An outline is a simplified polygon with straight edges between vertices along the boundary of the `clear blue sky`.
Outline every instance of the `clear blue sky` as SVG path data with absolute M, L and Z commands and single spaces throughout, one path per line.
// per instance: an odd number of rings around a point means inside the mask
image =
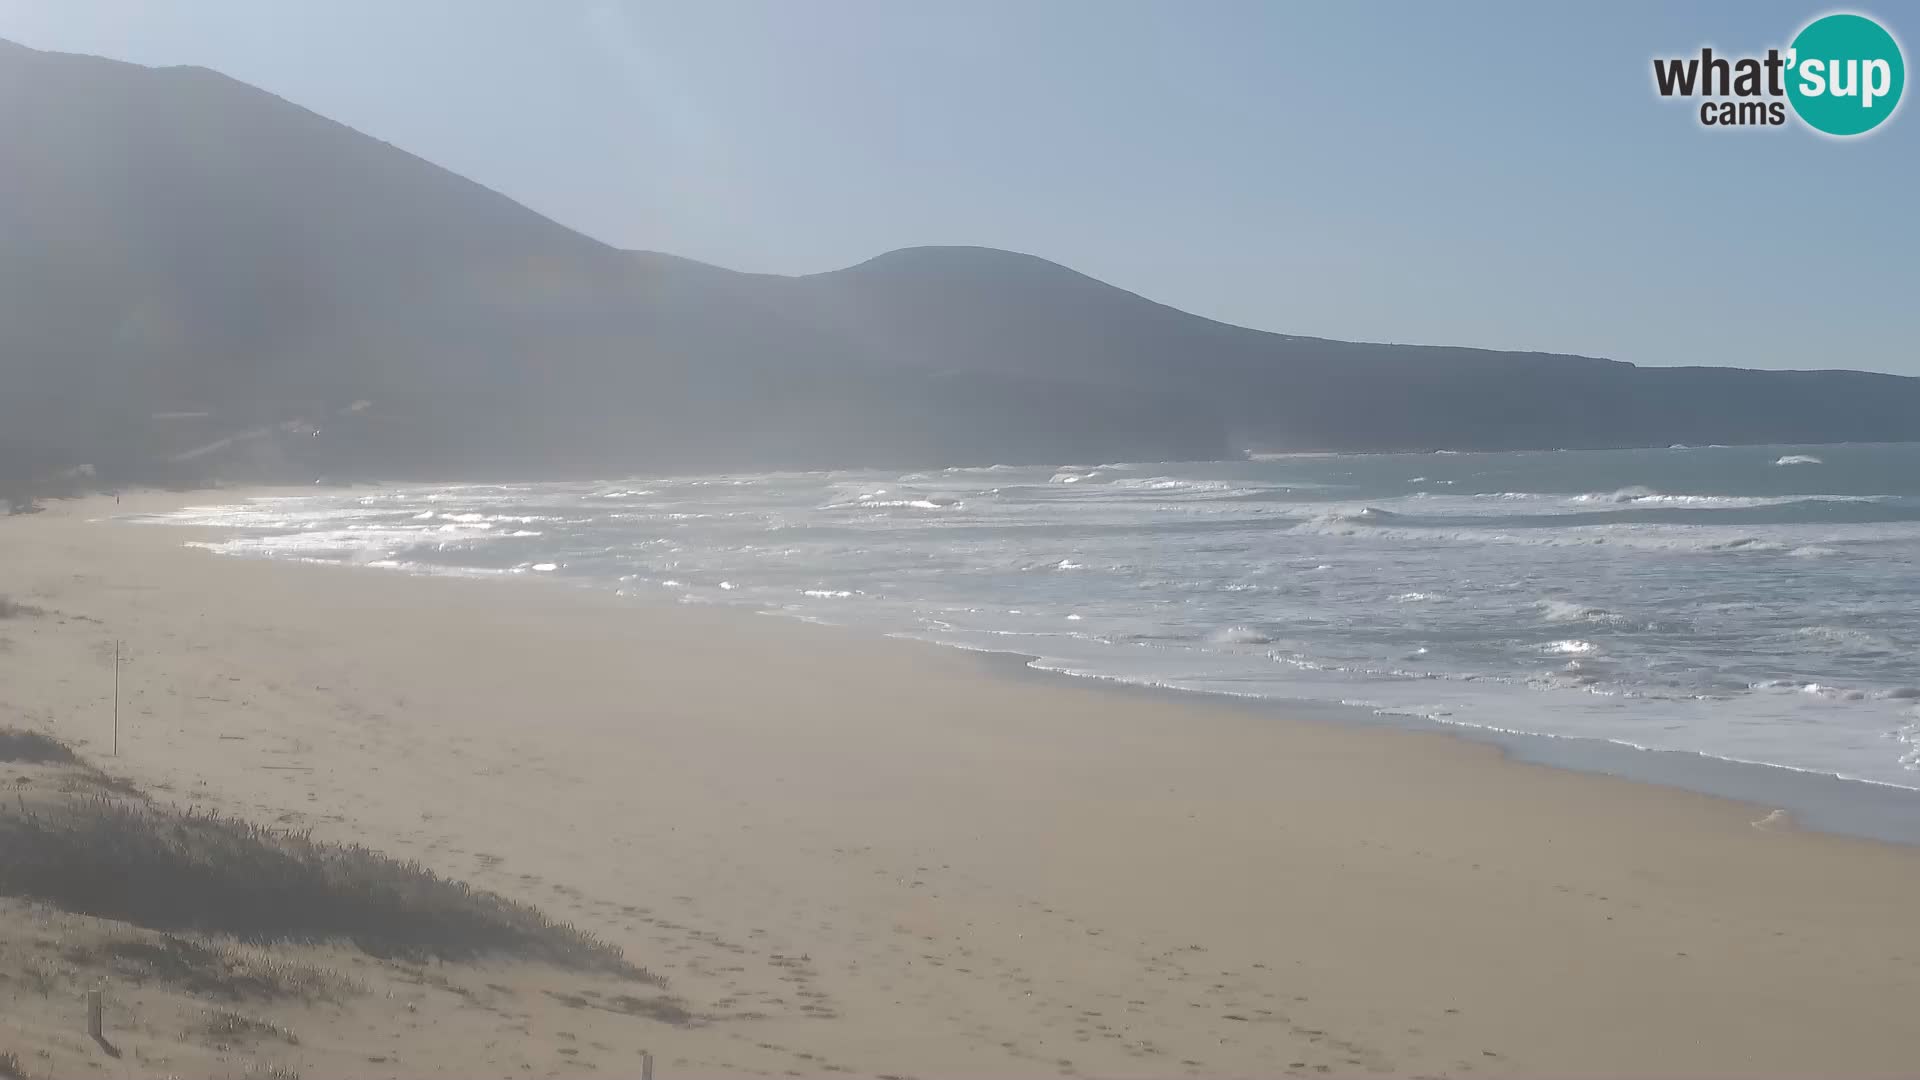
M 763 272 L 814 273 L 915 244 L 983 244 L 1035 253 L 1183 309 L 1250 326 L 1331 337 L 1573 351 L 1652 364 L 1849 367 L 1920 374 L 1920 107 L 1910 102 L 1878 133 L 1845 143 L 1799 129 L 1708 131 L 1687 105 L 1653 95 L 1649 59 L 1699 50 L 1764 51 L 1828 8 L 1813 4 L 1317 4 L 1047 0 L 674 2 L 435 0 L 0 0 L 0 36 L 42 48 L 215 68 L 431 159 L 602 240 Z M 1880 17 L 1916 56 L 1920 8 L 1887 3 L 1851 9 Z

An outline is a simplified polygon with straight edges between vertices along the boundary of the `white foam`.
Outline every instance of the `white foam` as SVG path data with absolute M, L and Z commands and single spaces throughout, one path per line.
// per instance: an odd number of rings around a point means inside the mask
M 1658 496 L 1658 493 L 1644 486 L 1632 486 L 1605 493 L 1591 493 L 1575 496 L 1567 501 L 1575 503 L 1629 503 Z
M 862 510 L 896 508 L 932 510 L 959 509 L 962 500 L 952 495 L 937 493 L 926 493 L 909 489 L 903 491 L 886 488 L 872 488 L 856 491 L 850 499 L 845 498 L 826 503 L 821 509 L 858 509 Z
M 1049 483 L 1062 484 L 1075 484 L 1099 478 L 1105 474 L 1096 469 L 1078 470 L 1064 468 L 1057 472 L 1049 479 Z
M 1538 647 L 1538 651 L 1552 655 L 1588 655 L 1598 651 L 1598 646 L 1592 642 L 1579 639 L 1565 639 L 1544 644 Z
M 1905 748 L 1899 756 L 1898 763 L 1902 768 L 1914 771 L 1920 771 L 1920 719 L 1903 725 L 1892 734 Z
M 1319 513 L 1294 525 L 1295 530 L 1349 530 L 1357 526 L 1371 530 L 1383 524 L 1401 519 L 1402 515 L 1375 506 L 1364 506 L 1357 508 L 1332 510 Z
M 1624 621 L 1622 616 L 1603 608 L 1557 599 L 1548 598 L 1538 602 L 1545 621 L 1556 623 L 1587 622 L 1607 624 L 1617 624 Z
M 1163 476 L 1156 477 L 1115 479 L 1101 486 L 1102 491 L 1128 493 L 1143 493 L 1162 498 L 1181 496 L 1207 496 L 1218 497 L 1255 495 L 1262 489 L 1245 487 L 1214 480 L 1186 480 Z
M 1783 455 L 1773 463 L 1778 466 L 1805 465 L 1819 465 L 1823 464 L 1822 458 L 1810 455 L 1799 455 Z
M 1894 652 L 1899 648 L 1895 643 L 1881 635 L 1857 629 L 1824 625 L 1815 625 L 1800 628 L 1794 632 L 1799 636 L 1809 638 L 1853 650 L 1876 652 Z

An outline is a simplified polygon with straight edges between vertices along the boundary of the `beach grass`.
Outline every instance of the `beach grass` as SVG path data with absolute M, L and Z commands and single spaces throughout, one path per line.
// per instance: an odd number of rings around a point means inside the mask
M 289 1045 L 299 1045 L 299 1040 L 293 1032 L 278 1024 L 228 1009 L 214 1009 L 207 1012 L 198 1025 L 199 1034 L 220 1044 L 233 1045 L 265 1040 L 275 1041 Z
M 291 1000 L 307 1003 L 337 1003 L 364 992 L 366 988 L 356 980 L 310 964 L 278 958 L 266 951 L 228 947 L 213 941 L 194 940 L 171 934 L 139 934 L 71 946 L 61 951 L 64 960 L 90 970 L 100 969 L 132 984 L 158 982 L 197 996 L 237 1002 Z
M 0 728 L 0 762 L 27 764 L 78 764 L 78 759 L 70 748 L 58 740 L 41 733 L 13 728 Z
M 8 619 L 37 616 L 45 614 L 44 610 L 39 607 L 14 600 L 6 594 L 0 594 L 0 619 Z
M 13 806 L 0 806 L 0 894 L 38 900 L 70 911 L 166 932 L 226 935 L 247 943 L 348 941 L 374 957 L 413 960 L 466 960 L 499 954 L 658 983 L 648 972 L 630 963 L 618 947 L 526 904 L 439 875 L 416 862 L 395 859 L 360 845 L 320 842 L 307 831 L 274 829 L 209 811 L 158 806 L 107 791 L 30 804 L 16 795 Z M 252 984 L 298 981 L 291 973 L 267 974 L 233 965 L 190 941 L 163 938 L 159 944 L 125 943 L 118 958 L 162 970 L 193 969 L 198 977 Z M 43 735 L 0 728 L 0 760 L 77 764 L 70 748 Z

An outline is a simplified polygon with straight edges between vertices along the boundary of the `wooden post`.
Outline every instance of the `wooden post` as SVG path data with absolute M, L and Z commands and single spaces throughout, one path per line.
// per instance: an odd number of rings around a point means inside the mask
M 115 639 L 114 666 L 113 732 L 112 745 L 113 756 L 117 757 L 118 731 L 118 712 L 120 689 L 120 668 L 121 646 L 120 639 Z
M 641 1076 L 641 1080 L 653 1080 L 653 1070 L 654 1058 L 650 1051 L 642 1051 L 641 1057 L 642 1061 Z
M 101 990 L 94 989 L 86 991 L 87 1013 L 87 1026 L 89 1035 L 96 1040 L 101 1040 L 103 1036 L 102 1028 L 103 994 Z

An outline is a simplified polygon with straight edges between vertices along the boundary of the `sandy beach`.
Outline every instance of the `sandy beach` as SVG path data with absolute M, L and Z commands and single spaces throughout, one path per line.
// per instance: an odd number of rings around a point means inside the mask
M 541 907 L 612 940 L 713 1021 L 684 1028 L 620 1017 L 661 1058 L 661 1080 L 746 1073 L 916 1076 L 1901 1074 L 1913 1071 L 1910 1022 L 1920 977 L 1912 930 L 1920 851 L 1761 823 L 1773 808 L 1513 762 L 1493 748 L 1443 736 L 1327 724 L 1221 700 L 1164 696 L 1027 673 L 999 658 L 700 606 L 650 604 L 534 580 L 471 581 L 218 557 L 186 547 L 191 530 L 100 521 L 114 514 L 241 497 L 227 492 L 80 500 L 0 522 L 0 592 L 46 613 L 0 623 L 0 721 L 53 734 L 160 796 L 358 842 Z M 398 1073 L 519 1074 L 500 1050 L 463 1037 Z M 524 1034 L 534 1074 L 585 1070 L 541 1051 L 572 1018 L 557 1005 Z M 113 640 L 125 642 L 119 756 L 110 756 Z M 601 1058 L 602 1076 L 633 1071 L 623 1059 Z

